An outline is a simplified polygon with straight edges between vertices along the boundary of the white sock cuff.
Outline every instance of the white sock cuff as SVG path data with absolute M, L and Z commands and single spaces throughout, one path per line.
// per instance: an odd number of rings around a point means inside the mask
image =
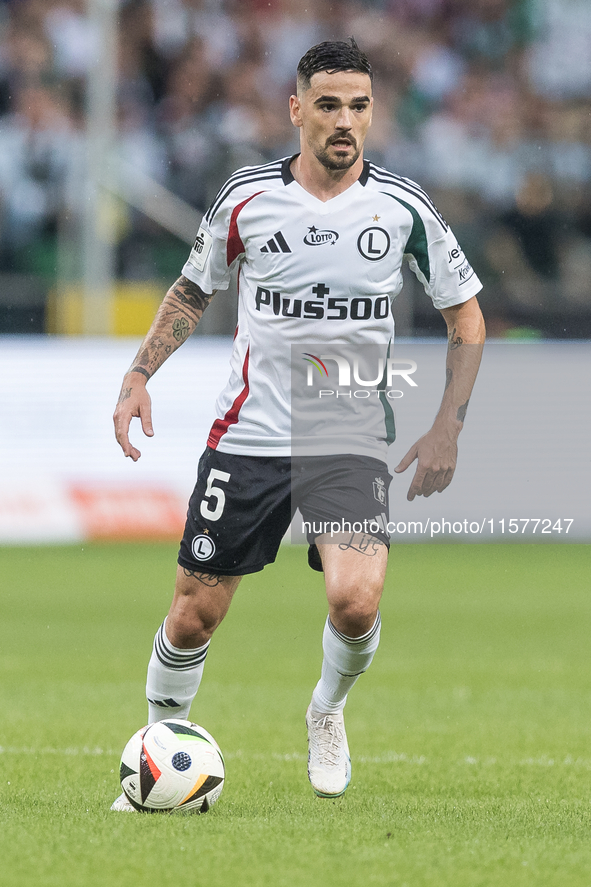
M 331 621 L 327 618 L 323 634 L 323 645 L 324 663 L 333 667 L 339 675 L 352 677 L 362 673 L 367 670 L 379 645 L 381 621 L 379 612 L 373 626 L 364 636 L 353 638 L 344 635 L 335 628 Z
M 375 649 L 378 646 L 381 626 L 381 616 L 378 610 L 375 622 L 370 630 L 365 634 L 359 637 L 353 638 L 345 635 L 337 630 L 331 621 L 329 616 L 327 617 L 326 626 L 338 640 L 360 651 L 360 648 L 368 649 L 375 645 Z
M 201 647 L 192 649 L 184 649 L 178 648 L 171 644 L 166 634 L 165 627 L 166 621 L 165 619 L 155 635 L 153 649 L 154 653 L 158 659 L 165 667 L 177 670 L 181 670 L 192 669 L 202 664 L 206 658 L 210 642 L 209 641 Z

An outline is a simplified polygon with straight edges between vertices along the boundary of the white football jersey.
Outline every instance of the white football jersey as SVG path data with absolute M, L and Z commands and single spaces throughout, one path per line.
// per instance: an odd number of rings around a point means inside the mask
M 207 444 L 228 453 L 264 456 L 288 456 L 292 453 L 291 380 L 292 346 L 302 346 L 302 353 L 318 358 L 335 342 L 357 347 L 378 346 L 384 354 L 393 342 L 394 326 L 390 302 L 402 289 L 401 265 L 405 256 L 438 310 L 465 302 L 481 290 L 481 284 L 445 221 L 420 186 L 365 161 L 360 179 L 345 191 L 324 203 L 297 184 L 290 171 L 291 157 L 265 165 L 241 169 L 226 182 L 204 216 L 195 244 L 181 273 L 207 293 L 228 287 L 233 266 L 238 263 L 239 310 L 229 381 L 216 402 L 217 414 Z M 334 443 L 333 452 L 351 452 L 384 458 L 391 438 L 391 409 L 383 397 L 374 397 L 371 418 L 365 412 L 364 431 Z

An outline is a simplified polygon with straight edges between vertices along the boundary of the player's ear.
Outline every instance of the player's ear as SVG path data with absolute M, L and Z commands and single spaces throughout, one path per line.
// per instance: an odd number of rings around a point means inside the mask
M 298 96 L 294 95 L 291 95 L 289 101 L 290 118 L 293 125 L 297 127 L 302 127 L 301 104 Z

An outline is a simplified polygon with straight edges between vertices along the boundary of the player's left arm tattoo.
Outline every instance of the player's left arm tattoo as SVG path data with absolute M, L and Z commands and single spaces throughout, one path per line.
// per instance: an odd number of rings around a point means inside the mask
M 469 397 L 467 401 L 458 408 L 457 414 L 457 418 L 459 422 L 463 423 L 465 418 L 469 402 Z
M 463 426 L 473 386 L 479 368 L 485 336 L 485 325 L 477 299 L 472 297 L 458 305 L 440 309 L 448 329 L 448 345 L 446 357 L 446 375 L 445 388 L 440 406 L 431 429 L 412 446 L 395 469 L 396 474 L 404 471 L 417 460 L 415 473 L 406 497 L 410 502 L 417 496 L 429 496 L 435 492 L 441 492 L 451 483 L 457 463 L 457 440 Z
M 448 344 L 446 360 L 446 378 L 443 400 L 435 422 L 444 421 L 458 424 L 458 434 L 464 422 L 473 385 L 479 368 L 485 336 L 484 323 L 477 299 L 473 298 L 464 303 L 441 311 L 448 326 Z
M 457 334 L 457 329 L 454 327 L 453 331 L 450 332 L 448 336 L 448 349 L 451 351 L 456 349 L 460 347 L 464 344 L 464 340 L 461 336 Z

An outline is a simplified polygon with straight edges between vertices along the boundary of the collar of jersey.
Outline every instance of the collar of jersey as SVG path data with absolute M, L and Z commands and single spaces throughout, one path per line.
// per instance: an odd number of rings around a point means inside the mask
M 359 189 L 365 185 L 369 171 L 369 163 L 366 159 L 359 179 L 343 192 L 326 201 L 320 200 L 301 186 L 295 179 L 291 171 L 291 164 L 299 154 L 295 154 L 283 160 L 282 171 L 282 177 L 285 185 L 289 187 L 292 194 L 302 203 L 319 215 L 327 215 L 340 210 L 354 201 L 359 194 Z

